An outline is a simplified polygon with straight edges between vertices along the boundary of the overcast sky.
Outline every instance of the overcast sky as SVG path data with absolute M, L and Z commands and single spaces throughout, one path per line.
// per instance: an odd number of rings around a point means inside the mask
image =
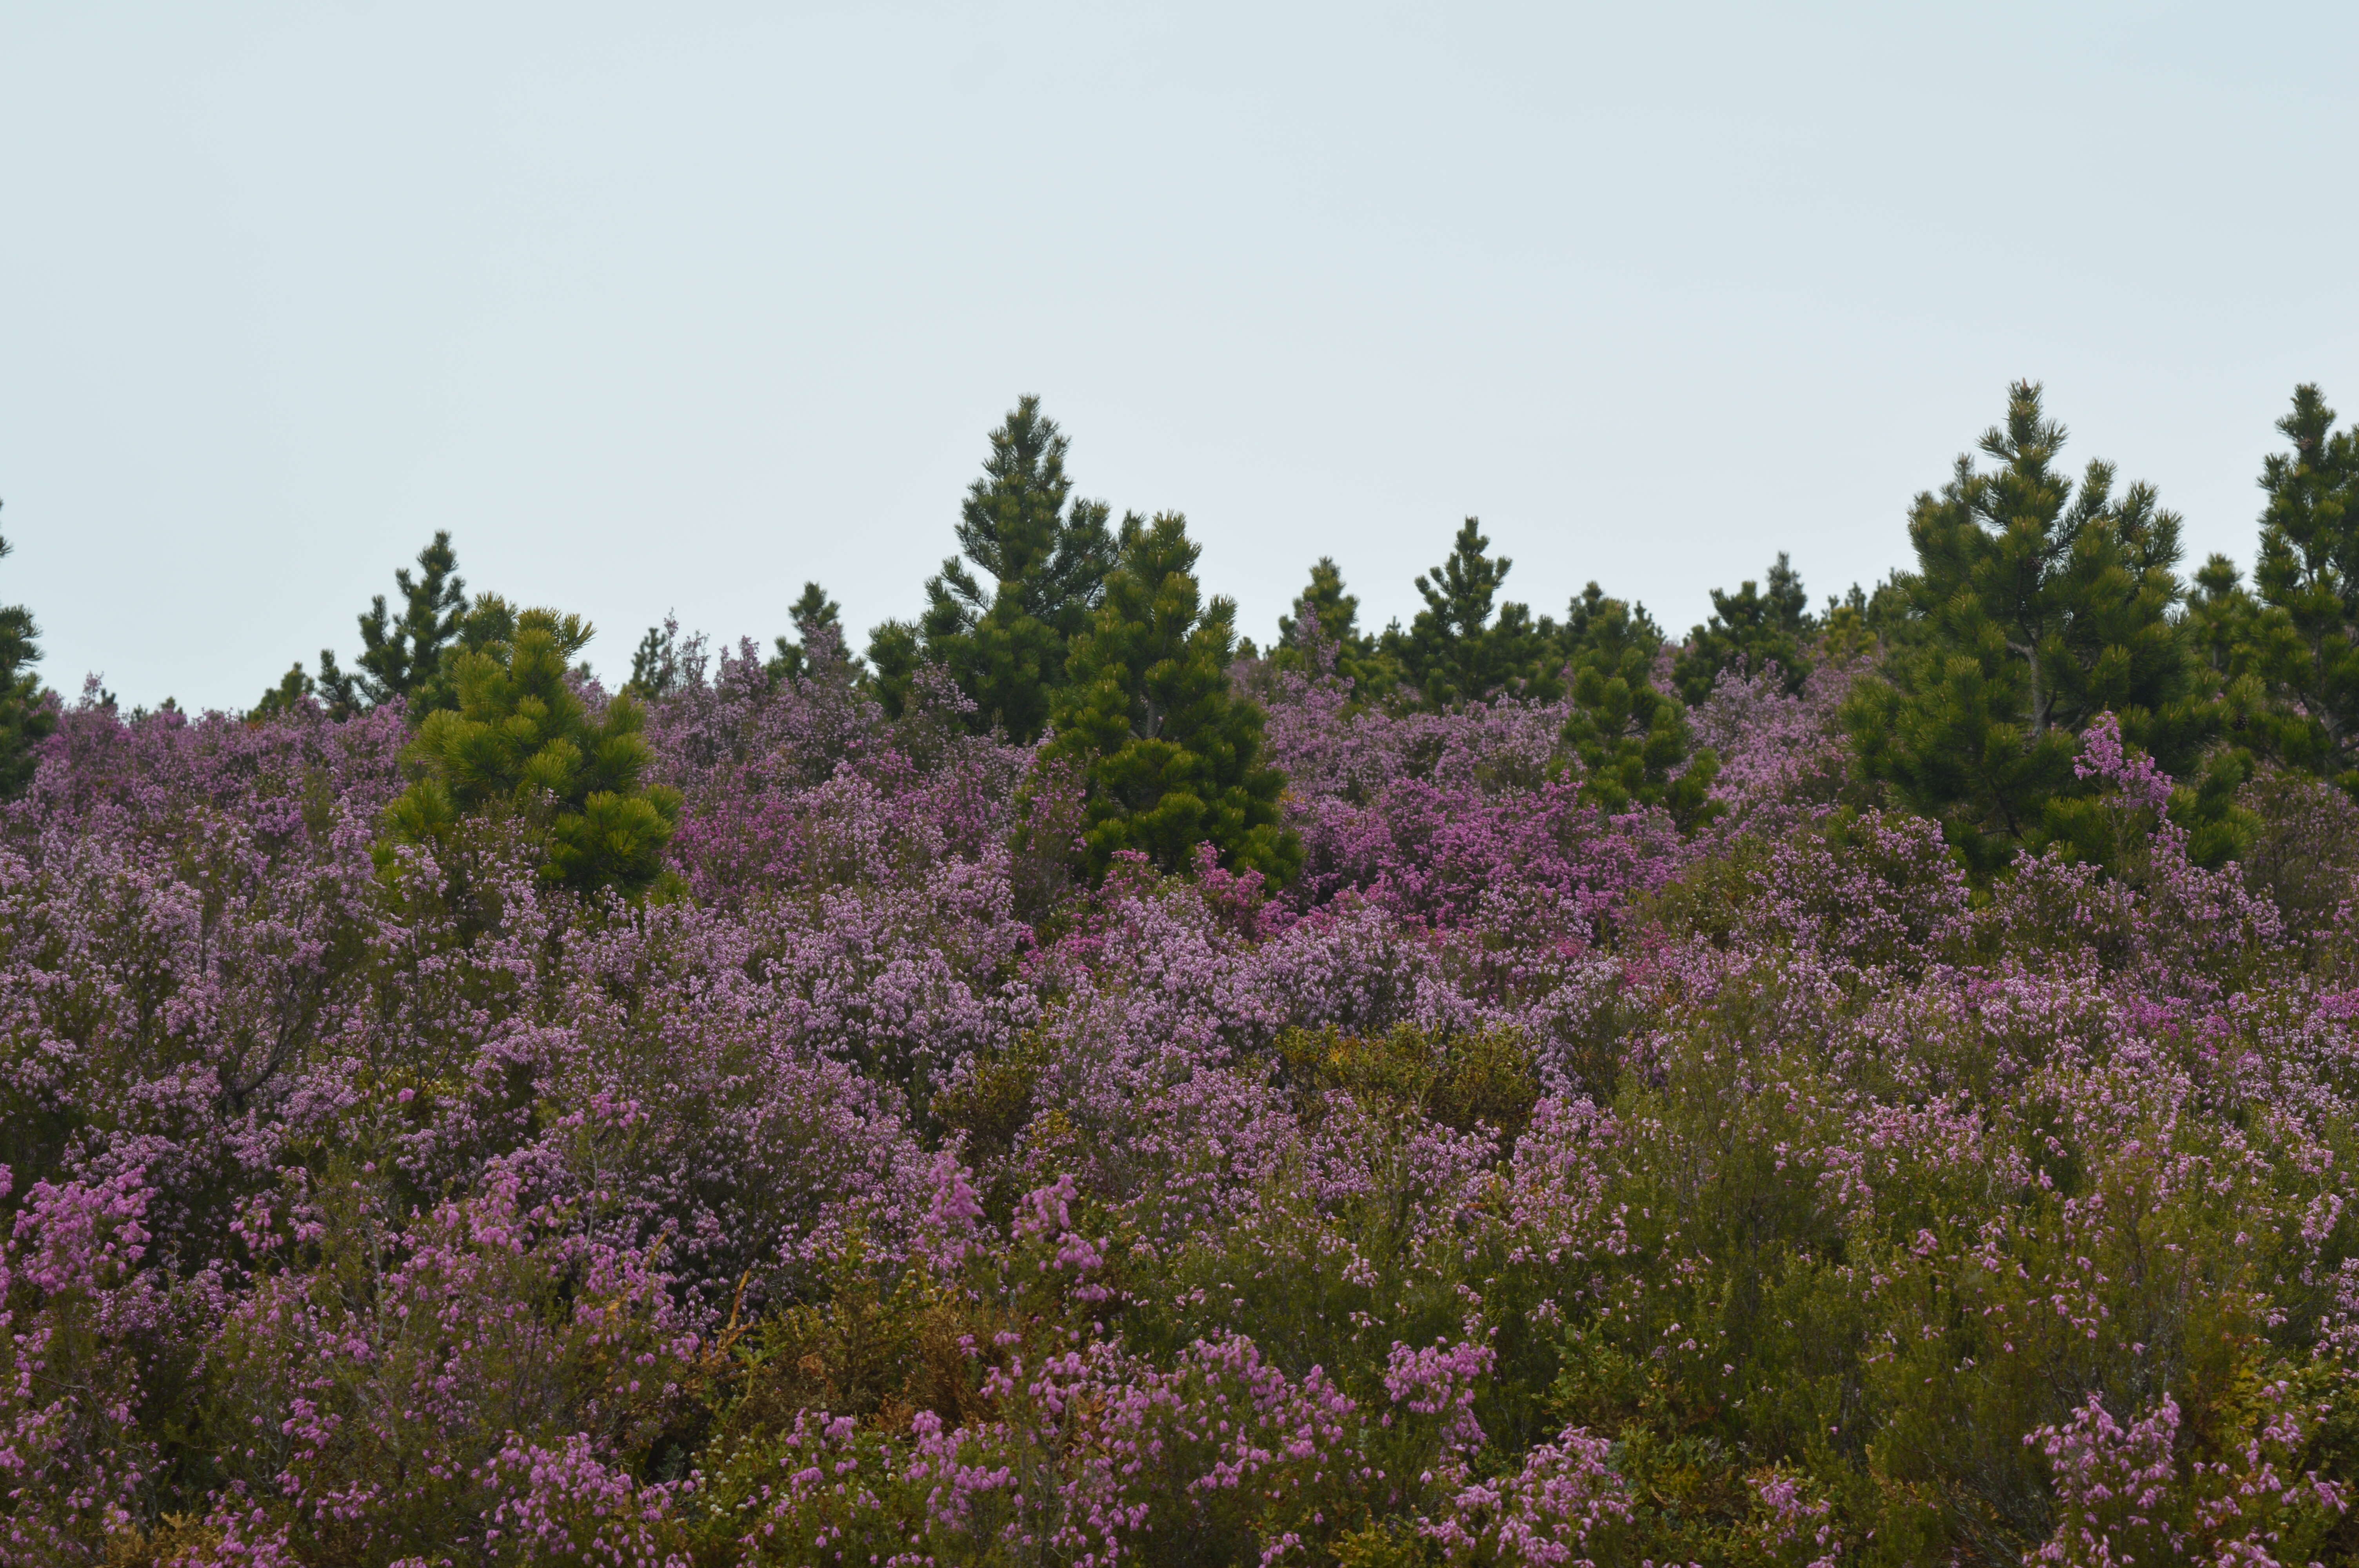
M 665 611 L 721 636 L 775 634 L 806 577 L 824 582 L 855 630 L 918 608 L 996 419 L 1028 391 L 1067 428 L 1079 488 L 1123 508 L 1182 510 L 1247 633 L 1265 638 L 1319 554 L 1333 554 L 1375 623 L 1417 607 L 1412 583 L 1471 513 L 1515 563 L 1511 594 L 1554 613 L 1591 578 L 1682 629 L 1782 547 L 1819 594 L 1901 563 L 1906 508 L 2000 412 L 2009 379 L 2041 378 L 2080 460 L 2104 455 L 2185 514 L 2190 554 L 2251 555 L 2257 470 L 2294 384 L 2311 379 L 2359 414 L 2359 8 L 2347 5 L 1300 5 L 1118 7 L 493 5 L 106 5 L 13 3 L 0 9 L 0 601 L 29 603 L 45 627 L 45 676 L 69 693 L 92 670 L 128 701 L 244 707 L 297 656 L 356 646 L 353 616 L 438 527 L 451 530 L 470 585 L 588 613 L 607 671 Z

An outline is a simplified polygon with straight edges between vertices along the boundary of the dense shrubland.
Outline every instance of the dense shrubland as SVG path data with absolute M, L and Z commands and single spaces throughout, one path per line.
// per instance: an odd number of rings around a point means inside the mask
M 297 667 L 250 715 L 122 714 L 95 685 L 69 704 L 30 683 L 31 619 L 0 620 L 0 722 L 21 787 L 0 810 L 0 1560 L 27 1563 L 1653 1563 L 2336 1562 L 2359 1560 L 2359 925 L 2347 676 L 2359 615 L 2352 443 L 2306 391 L 2274 460 L 2255 590 L 2218 561 L 2181 589 L 2173 517 L 2099 467 L 2068 483 L 2034 389 L 1912 520 L 1917 568 L 1812 611 L 1784 560 L 1679 642 L 1593 585 L 1559 621 L 1497 600 L 1508 568 L 1470 522 L 1411 626 L 1371 633 L 1327 561 L 1267 652 L 1240 643 L 1177 517 L 1125 518 L 1070 495 L 1062 438 L 1028 402 L 999 434 L 925 614 L 853 652 L 816 586 L 771 649 L 656 630 L 612 692 L 579 666 L 580 622 L 465 592 L 446 538 L 365 617 L 357 674 Z

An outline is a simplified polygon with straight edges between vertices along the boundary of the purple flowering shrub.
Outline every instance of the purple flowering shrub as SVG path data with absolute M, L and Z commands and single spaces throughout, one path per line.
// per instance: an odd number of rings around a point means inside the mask
M 628 1560 L 660 1561 L 674 1487 L 641 1485 L 614 1457 L 645 1450 L 660 1433 L 693 1369 L 699 1339 L 682 1325 L 665 1275 L 647 1258 L 596 1242 L 564 1211 L 522 1209 L 515 1178 L 495 1174 L 473 1195 L 396 1225 L 372 1163 L 332 1162 L 316 1181 L 289 1180 L 280 1201 L 252 1204 L 241 1227 L 254 1266 L 250 1286 L 223 1314 L 209 1347 L 206 1449 L 224 1479 L 216 1509 L 277 1538 L 294 1561 L 396 1561 L 462 1549 L 490 1561 L 618 1550 Z
M 2245 787 L 2253 855 L 2215 871 L 2190 860 L 2173 784 L 2100 723 L 2079 758 L 2101 794 L 2078 822 L 2108 870 L 2059 848 L 1973 886 L 1931 825 L 1860 793 L 1832 724 L 1850 670 L 1725 676 L 1691 721 L 1721 763 L 1701 826 L 1582 805 L 1560 708 L 1506 700 L 1449 714 L 1386 715 L 1318 670 L 1268 675 L 1268 740 L 1306 869 L 1283 888 L 1203 859 L 1182 878 L 1120 856 L 1100 886 L 1080 880 L 1074 781 L 1025 750 L 969 733 L 956 692 L 923 683 L 889 719 L 824 657 L 787 676 L 688 642 L 647 716 L 654 776 L 684 801 L 667 880 L 641 903 L 552 885 L 513 822 L 372 854 L 405 778 L 397 710 L 333 725 L 304 703 L 265 724 L 70 708 L 0 839 L 0 1563 L 1758 1564 L 2354 1561 L 2359 1459 L 2359 971 L 2353 816 L 2340 795 L 2271 776 Z

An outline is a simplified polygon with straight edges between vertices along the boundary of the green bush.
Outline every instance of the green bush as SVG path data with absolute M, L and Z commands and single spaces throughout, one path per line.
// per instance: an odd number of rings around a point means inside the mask
M 628 692 L 614 695 L 594 718 L 571 676 L 568 664 L 591 635 L 578 617 L 529 609 L 516 616 L 511 634 L 459 653 L 451 663 L 457 706 L 428 714 L 407 754 L 417 779 L 388 811 L 388 842 L 380 846 L 380 863 L 389 862 L 395 844 L 447 845 L 462 817 L 507 816 L 526 823 L 541 847 L 543 879 L 583 892 L 610 887 L 636 897 L 664 874 L 663 852 L 679 822 L 680 801 L 676 790 L 643 783 L 652 754 L 642 734 L 644 710 Z

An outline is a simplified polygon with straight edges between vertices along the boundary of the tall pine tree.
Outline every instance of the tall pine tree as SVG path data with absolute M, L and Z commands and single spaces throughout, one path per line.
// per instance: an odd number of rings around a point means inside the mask
M 1777 665 L 1787 690 L 1799 693 L 1810 670 L 1807 648 L 1818 627 L 1799 574 L 1792 569 L 1788 555 L 1781 551 L 1766 574 L 1767 591 L 1748 579 L 1734 594 L 1715 588 L 1710 594 L 1715 611 L 1707 623 L 1694 627 L 1674 669 L 1680 693 L 1690 705 L 1703 700 L 1723 670 L 1736 668 L 1755 675 L 1772 663 Z
M 305 697 L 316 696 L 334 717 L 345 718 L 397 698 L 404 700 L 413 721 L 432 708 L 452 706 L 457 697 L 444 669 L 445 656 L 462 644 L 471 608 L 448 531 L 438 531 L 416 558 L 419 573 L 414 579 L 408 568 L 394 574 L 401 603 L 397 613 L 389 609 L 386 595 L 374 596 L 370 609 L 357 617 L 364 647 L 352 671 L 345 670 L 332 649 L 321 649 L 317 677 L 304 673 L 299 661 L 249 711 L 249 718 L 263 719 L 291 709 Z M 491 639 L 486 633 L 477 635 L 476 646 Z
M 0 607 L 0 798 L 10 798 L 22 792 L 33 775 L 37 743 L 56 730 L 56 703 L 44 693 L 33 668 L 40 656 L 38 643 L 38 630 L 31 612 L 21 604 Z M 5 558 L 13 548 L 0 536 L 0 558 Z
M 1397 683 L 1397 672 L 1377 645 L 1377 639 L 1361 630 L 1357 618 L 1359 599 L 1345 591 L 1341 572 L 1333 558 L 1322 557 L 1311 568 L 1309 584 L 1293 603 L 1292 613 L 1278 617 L 1278 641 L 1270 656 L 1270 664 L 1279 670 L 1309 670 L 1314 644 L 1332 654 L 1332 673 L 1351 680 L 1356 701 L 1380 702 Z
M 1318 635 L 1341 647 L 1362 636 L 1357 624 L 1358 597 L 1345 592 L 1341 571 L 1332 557 L 1321 557 L 1311 568 L 1309 584 L 1293 603 L 1293 614 L 1282 614 L 1278 620 L 1278 649 L 1299 650 L 1308 633 L 1306 622 L 1316 621 Z
M 1222 597 L 1204 603 L 1194 571 L 1200 552 L 1176 513 L 1125 521 L 1117 566 L 1104 581 L 1104 602 L 1072 648 L 1069 684 L 1058 693 L 1049 761 L 1068 760 L 1081 767 L 1087 786 L 1082 833 L 1093 874 L 1102 874 L 1117 851 L 1142 851 L 1168 871 L 1184 871 L 1200 843 L 1210 843 L 1231 870 L 1254 870 L 1282 882 L 1299 871 L 1302 853 L 1299 839 L 1281 823 L 1278 801 L 1285 781 L 1262 760 L 1262 712 L 1234 688 L 1227 670 L 1234 650 L 1234 604 Z
M 1985 472 L 1962 455 L 1944 490 L 1918 496 L 1908 525 L 1918 569 L 1892 579 L 1906 623 L 1878 677 L 1860 683 L 1844 711 L 1864 771 L 1912 809 L 1936 818 L 1971 867 L 1985 875 L 2022 848 L 2060 838 L 2095 842 L 2086 799 L 2101 787 L 2074 778 L 2080 733 L 2104 711 L 2117 714 L 2125 738 L 2178 777 L 2192 776 L 2217 719 L 2202 674 L 2172 616 L 2184 590 L 2176 574 L 2180 521 L 2141 483 L 2114 494 L 2113 467 L 2093 460 L 2077 486 L 2057 465 L 2066 431 L 2043 415 L 2039 386 L 2023 382 L 2010 388 L 2006 422 L 1984 434 L 1979 449 L 1997 466 Z
M 457 638 L 469 607 L 463 580 L 456 575 L 457 561 L 448 531 L 439 531 L 416 557 L 420 575 L 414 580 L 407 568 L 396 571 L 396 584 L 404 601 L 398 618 L 389 618 L 386 597 L 377 595 L 359 623 L 364 649 L 357 660 L 361 687 L 372 704 L 409 697 L 440 672 L 442 650 Z
M 1563 739 L 1582 761 L 1581 795 L 1611 813 L 1636 806 L 1664 807 L 1682 828 L 1692 828 L 1710 814 L 1709 791 L 1720 766 L 1713 752 L 1692 749 L 1684 703 L 1656 676 L 1664 638 L 1646 609 L 1608 596 L 1593 580 L 1570 606 L 1564 641 L 1571 674 L 1571 708 Z
M 2267 495 L 2254 587 L 2264 611 L 2249 627 L 2245 660 L 2260 676 L 2276 701 L 2271 749 L 2284 761 L 2313 772 L 2359 796 L 2359 426 L 2335 430 L 2336 415 L 2315 384 L 2303 384 L 2294 394 L 2292 410 L 2277 424 L 2294 449 L 2267 457 L 2260 482 Z
M 846 654 L 839 604 L 829 597 L 819 582 L 806 581 L 801 594 L 788 611 L 797 631 L 791 638 L 782 634 L 774 639 L 775 655 L 765 663 L 765 671 L 774 684 L 783 678 L 806 678 L 822 665 L 850 676 L 861 675 L 861 659 Z
M 654 701 L 679 688 L 684 677 L 677 618 L 669 614 L 661 625 L 649 627 L 633 652 L 631 671 L 624 688 L 641 702 Z
M 1382 645 L 1429 707 L 1442 708 L 1484 699 L 1513 688 L 1535 695 L 1553 694 L 1556 630 L 1551 621 L 1534 621 L 1526 604 L 1495 601 L 1514 562 L 1507 557 L 1493 557 L 1476 518 L 1467 517 L 1445 562 L 1414 580 L 1424 605 L 1406 633 L 1388 631 Z
M 1064 684 L 1070 650 L 1101 601 L 1116 547 L 1105 503 L 1073 499 L 1064 467 L 1069 440 L 1028 395 L 991 436 L 991 457 L 967 495 L 956 532 L 963 558 L 952 557 L 926 586 L 928 605 L 916 625 L 888 622 L 874 633 L 870 654 L 888 711 L 899 710 L 918 656 L 943 666 L 977 707 L 976 724 L 1001 728 L 1018 743 L 1036 740 L 1047 723 L 1055 691 Z

